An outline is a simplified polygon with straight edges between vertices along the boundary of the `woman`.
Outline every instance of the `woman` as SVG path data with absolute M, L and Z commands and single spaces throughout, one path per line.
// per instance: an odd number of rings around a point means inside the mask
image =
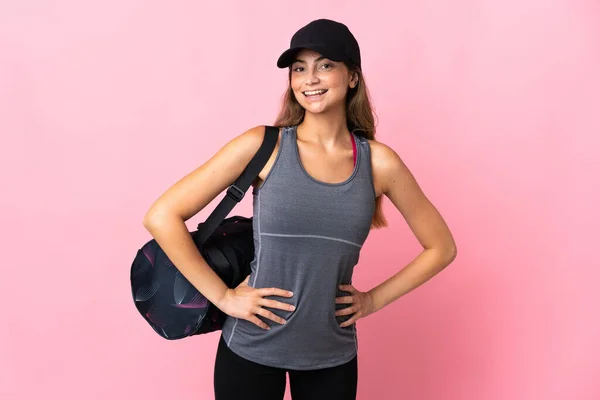
M 407 167 L 391 148 L 374 140 L 374 119 L 362 73 L 359 46 L 346 25 L 322 18 L 306 25 L 293 36 L 290 48 L 283 53 L 277 63 L 280 68 L 289 68 L 289 87 L 276 125 L 281 127 L 277 147 L 253 184 L 255 256 L 251 274 L 236 289 L 229 289 L 204 261 L 192 241 L 184 222 L 196 214 L 235 181 L 261 145 L 265 127 L 253 128 L 233 139 L 203 165 L 183 178 L 159 198 L 147 213 L 144 224 L 186 278 L 214 304 L 227 314 L 216 356 L 214 383 L 216 400 L 283 399 L 287 371 L 294 400 L 355 399 L 357 388 L 357 347 L 355 322 L 377 311 L 426 281 L 452 262 L 456 253 L 455 243 L 443 219 L 421 190 Z M 424 249 L 408 266 L 376 287 L 363 293 L 351 285 L 352 272 L 370 229 L 386 226 L 381 207 L 382 195 L 389 198 L 405 219 Z

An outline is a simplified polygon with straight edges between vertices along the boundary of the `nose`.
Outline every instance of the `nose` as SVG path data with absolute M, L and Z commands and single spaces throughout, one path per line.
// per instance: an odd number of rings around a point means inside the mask
M 319 79 L 317 75 L 311 70 L 309 70 L 306 75 L 306 79 L 305 84 L 310 86 L 319 82 Z

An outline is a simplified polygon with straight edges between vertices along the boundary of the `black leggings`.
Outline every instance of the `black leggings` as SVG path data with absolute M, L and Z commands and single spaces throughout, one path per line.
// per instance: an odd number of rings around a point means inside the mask
M 286 384 L 286 372 L 289 372 L 290 384 L 290 389 L 293 400 L 356 400 L 358 370 L 357 365 L 357 357 L 342 365 L 334 367 L 315 370 L 289 370 L 261 365 L 241 357 L 229 349 L 221 335 L 217 351 L 215 364 L 214 377 L 215 400 L 283 400 Z

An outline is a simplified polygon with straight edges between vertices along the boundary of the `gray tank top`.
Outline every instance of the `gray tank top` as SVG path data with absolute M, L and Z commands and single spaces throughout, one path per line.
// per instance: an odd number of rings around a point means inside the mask
M 229 348 L 241 357 L 268 366 L 299 370 L 317 369 L 340 365 L 353 359 L 357 352 L 356 324 L 342 328 L 338 324 L 350 317 L 335 317 L 335 297 L 341 295 L 337 285 L 351 283 L 353 270 L 358 261 L 361 248 L 369 233 L 375 206 L 375 195 L 371 171 L 370 148 L 367 140 L 352 133 L 357 148 L 356 163 L 352 175 L 344 182 L 332 184 L 313 179 L 301 164 L 297 145 L 296 126 L 282 128 L 280 144 L 274 164 L 261 186 L 253 190 L 253 221 L 255 257 L 251 264 L 250 286 L 257 288 L 276 287 L 292 291 L 295 295 L 289 299 L 273 295 L 269 298 L 296 305 L 293 312 L 274 309 L 268 309 L 288 321 L 282 325 L 261 317 L 272 329 L 265 330 L 246 320 L 227 316 L 221 332 Z

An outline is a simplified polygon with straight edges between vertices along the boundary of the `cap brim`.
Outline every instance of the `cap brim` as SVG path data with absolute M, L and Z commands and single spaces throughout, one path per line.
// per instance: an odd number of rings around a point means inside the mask
M 338 57 L 332 53 L 326 54 L 328 53 L 327 49 L 323 46 L 311 44 L 312 45 L 297 46 L 289 49 L 283 52 L 279 58 L 276 65 L 280 68 L 286 68 L 290 66 L 295 60 L 297 53 L 301 50 L 305 49 L 309 49 L 315 51 L 324 56 L 334 61 L 343 61 Z

